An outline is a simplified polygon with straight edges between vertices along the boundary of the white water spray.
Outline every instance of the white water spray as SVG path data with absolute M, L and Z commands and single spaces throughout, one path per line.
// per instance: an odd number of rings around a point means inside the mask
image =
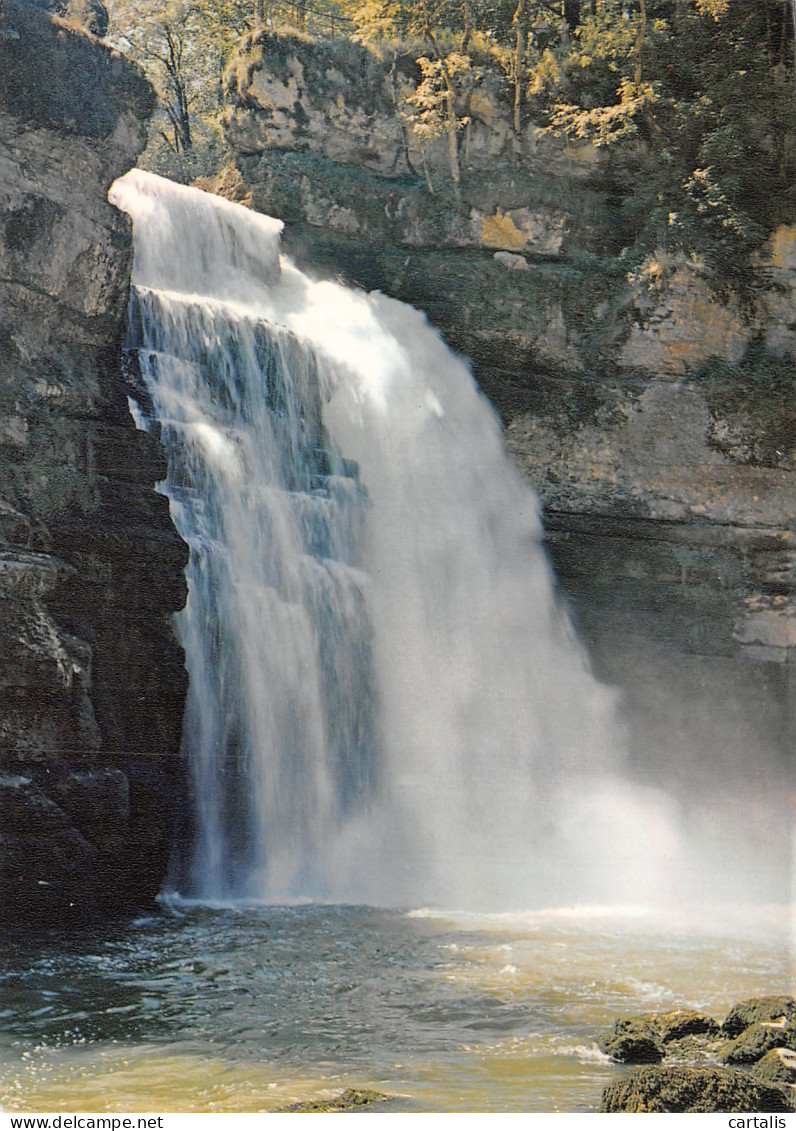
M 169 458 L 168 492 L 176 525 L 191 547 L 188 605 L 177 621 L 191 677 L 184 740 L 194 771 L 198 831 L 192 885 L 201 898 L 309 899 L 489 908 L 514 908 L 586 899 L 631 899 L 665 894 L 677 871 L 678 844 L 666 807 L 619 784 L 621 755 L 612 694 L 594 680 L 554 595 L 552 578 L 541 548 L 537 501 L 504 455 L 499 425 L 468 371 L 418 312 L 392 300 L 310 280 L 278 255 L 279 223 L 209 195 L 135 170 L 114 185 L 110 199 L 134 218 L 136 255 L 130 337 Z

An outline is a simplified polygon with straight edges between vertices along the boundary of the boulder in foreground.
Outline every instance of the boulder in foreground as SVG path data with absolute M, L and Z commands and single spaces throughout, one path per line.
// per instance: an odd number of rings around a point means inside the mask
M 609 1085 L 604 1091 L 599 1111 L 605 1113 L 790 1113 L 796 1110 L 782 1089 L 759 1080 L 746 1071 L 711 1068 L 661 1067 L 655 1066 L 635 1069 L 630 1075 Z

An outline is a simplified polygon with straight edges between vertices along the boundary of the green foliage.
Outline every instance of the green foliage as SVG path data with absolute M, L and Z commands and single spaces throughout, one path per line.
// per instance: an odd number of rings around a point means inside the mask
M 776 225 L 796 215 L 796 157 L 793 126 L 793 24 L 788 0 L 760 0 L 751 6 L 743 0 L 595 0 L 580 22 L 571 43 L 559 42 L 535 64 L 532 86 L 536 111 L 547 116 L 549 132 L 607 147 L 629 149 L 646 160 L 643 179 L 622 191 L 622 214 L 640 257 L 655 246 L 697 254 L 720 276 L 738 285 L 748 267 L 749 252 L 759 245 Z
M 456 115 L 456 106 L 449 110 L 451 96 L 448 81 L 461 84 L 463 78 L 471 84 L 474 80 L 470 57 L 453 52 L 441 59 L 431 59 L 423 55 L 417 59 L 422 77 L 413 94 L 407 96 L 406 103 L 410 109 L 404 116 L 420 139 L 440 136 L 451 125 L 453 129 L 460 130 L 468 124 L 469 117 Z
M 622 190 L 620 209 L 630 243 L 637 242 L 640 256 L 663 237 L 665 246 L 698 252 L 719 272 L 732 274 L 777 223 L 794 216 L 796 172 L 793 131 L 793 25 L 787 0 L 640 0 L 588 0 L 569 4 L 518 0 L 490 5 L 470 0 L 351 0 L 349 11 L 357 26 L 356 37 L 365 41 L 401 40 L 413 43 L 421 80 L 402 111 L 420 141 L 446 132 L 452 138 L 466 121 L 468 94 L 484 67 L 500 77 L 507 96 L 514 102 L 514 126 L 519 137 L 528 115 L 545 118 L 549 132 L 606 148 L 631 149 L 644 165 L 643 183 Z M 469 71 L 457 61 L 474 57 L 470 46 L 477 38 L 483 58 Z M 451 141 L 451 174 L 457 180 L 456 157 Z
M 404 4 L 396 0 L 363 0 L 350 11 L 357 27 L 356 38 L 364 43 L 396 38 L 413 41 L 424 48 L 413 52 L 420 77 L 415 89 L 397 107 L 399 114 L 414 133 L 423 153 L 425 144 L 431 139 L 442 136 L 447 137 L 450 174 L 455 187 L 461 181 L 458 134 L 470 120 L 462 111 L 477 76 L 467 51 L 474 33 L 479 30 L 476 10 L 471 0 L 417 0 Z M 433 184 L 427 167 L 425 171 L 429 190 L 433 193 Z
M 498 41 L 511 27 L 512 16 L 516 5 L 515 0 L 490 3 L 485 0 L 390 0 L 351 0 L 346 9 L 356 24 L 355 36 L 361 41 L 390 40 L 421 43 L 435 41 L 445 50 L 453 50 L 456 44 L 462 53 L 466 52 L 471 36 L 478 31 L 490 33 Z
M 708 15 L 717 20 L 727 14 L 729 4 L 729 0 L 697 0 L 697 8 L 701 15 Z
M 221 75 L 238 38 L 259 24 L 273 28 L 286 23 L 315 33 L 317 50 L 328 49 L 323 36 L 344 35 L 394 57 L 392 90 L 397 110 L 415 136 L 421 154 L 441 139 L 447 144 L 450 180 L 455 192 L 463 174 L 459 149 L 473 91 L 484 82 L 504 100 L 519 140 L 530 120 L 543 123 L 551 133 L 612 151 L 604 188 L 617 212 L 617 242 L 631 268 L 655 250 L 697 258 L 731 285 L 743 283 L 751 252 L 777 224 L 796 216 L 796 143 L 793 124 L 794 72 L 794 19 L 789 0 L 589 0 L 260 0 L 108 0 L 112 23 L 110 37 L 142 63 L 160 95 L 161 109 L 146 159 L 155 168 L 181 179 L 211 171 L 225 159 L 216 123 L 223 96 Z M 384 86 L 364 70 L 357 81 L 363 100 L 384 97 Z M 339 41 L 329 66 L 347 66 L 344 47 Z M 325 65 L 306 81 L 322 82 Z M 440 191 L 425 168 L 428 188 Z
M 591 108 L 583 108 L 576 104 L 556 103 L 550 112 L 549 119 L 552 132 L 575 138 L 592 141 L 598 148 L 636 137 L 645 112 L 661 97 L 659 84 L 637 83 L 626 77 L 622 77 L 617 88 L 618 101 L 610 105 Z

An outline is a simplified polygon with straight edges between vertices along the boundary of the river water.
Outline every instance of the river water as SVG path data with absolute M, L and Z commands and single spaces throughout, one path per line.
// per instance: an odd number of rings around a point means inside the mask
M 264 1112 L 339 1093 L 349 1087 L 370 1087 L 394 1097 L 386 1110 L 416 1112 L 596 1112 L 602 1089 L 619 1071 L 596 1048 L 595 1039 L 617 1016 L 687 1004 L 721 1018 L 735 1001 L 758 994 L 788 992 L 793 980 L 791 939 L 785 914 L 769 906 L 660 914 L 640 909 L 586 907 L 501 915 L 388 910 L 350 906 L 208 907 L 173 901 L 156 917 L 84 934 L 6 939 L 2 987 L 2 1104 L 6 1111 Z

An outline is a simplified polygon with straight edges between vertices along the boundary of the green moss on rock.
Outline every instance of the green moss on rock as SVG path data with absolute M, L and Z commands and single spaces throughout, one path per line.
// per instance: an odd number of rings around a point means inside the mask
M 796 1085 L 796 1052 L 783 1048 L 775 1048 L 767 1052 L 755 1066 L 754 1074 L 763 1079 L 782 1085 Z
M 282 1112 L 299 1112 L 312 1113 L 353 1111 L 369 1107 L 386 1102 L 391 1098 L 386 1095 L 372 1090 L 349 1088 L 339 1095 L 329 1100 L 319 1100 L 300 1102 L 281 1109 Z
M 748 999 L 733 1006 L 722 1025 L 722 1033 L 728 1037 L 735 1037 L 755 1023 L 776 1021 L 781 1018 L 787 1018 L 792 1028 L 796 1023 L 796 1001 L 793 997 L 781 995 Z
M 604 1091 L 600 1108 L 602 1113 L 664 1113 L 671 1112 L 696 1113 L 717 1112 L 748 1113 L 793 1112 L 794 1108 L 786 1093 L 779 1087 L 761 1082 L 749 1072 L 708 1068 L 647 1067 L 634 1070 L 629 1076 L 608 1086 Z
M 722 1049 L 721 1059 L 728 1064 L 752 1064 L 758 1061 L 772 1049 L 785 1048 L 796 1051 L 796 1027 L 782 1020 L 778 1021 L 755 1022 Z
M 658 1062 L 663 1059 L 664 1051 L 653 1025 L 649 1019 L 639 1017 L 618 1020 L 609 1032 L 601 1035 L 596 1042 L 602 1052 L 621 1063 L 645 1063 Z

